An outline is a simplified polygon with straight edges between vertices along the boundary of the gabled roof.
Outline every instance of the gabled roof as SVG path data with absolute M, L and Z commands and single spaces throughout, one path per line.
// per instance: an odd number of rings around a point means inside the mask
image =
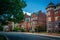
M 38 13 L 38 17 L 39 16 L 45 17 L 47 15 L 41 11 L 39 11 Z
M 31 17 L 25 13 L 24 18 L 26 18 Z
M 30 15 L 32 16 L 30 17 L 33 17 L 38 16 L 36 15 L 38 14 L 34 13 Z M 36 16 L 33 16 L 34 15 Z
M 36 12 L 38 13 L 34 13 L 30 16 L 33 17 L 31 16 L 35 14 L 37 17 L 42 15 L 44 17 L 47 15 L 44 13 L 40 10 L 41 11 Z

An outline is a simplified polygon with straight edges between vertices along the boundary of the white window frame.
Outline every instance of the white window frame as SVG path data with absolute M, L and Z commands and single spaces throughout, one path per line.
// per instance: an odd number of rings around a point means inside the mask
M 51 15 L 50 14 L 50 12 L 47 12 L 47 16 Z
M 59 12 L 57 11 L 54 13 L 57 14 Z
M 56 16 L 55 19 L 56 22 L 58 20 L 58 16 Z
M 48 22 L 51 21 L 51 17 L 48 17 L 47 21 L 48 19 Z

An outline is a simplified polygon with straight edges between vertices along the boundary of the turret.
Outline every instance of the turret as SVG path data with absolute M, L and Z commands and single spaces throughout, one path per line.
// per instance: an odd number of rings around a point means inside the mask
M 55 9 L 55 7 L 54 3 L 50 2 L 46 8 L 47 11 Z
M 47 12 L 46 14 L 47 16 L 47 22 L 53 22 L 54 20 L 54 13 L 55 7 L 54 3 L 50 2 L 46 8 Z

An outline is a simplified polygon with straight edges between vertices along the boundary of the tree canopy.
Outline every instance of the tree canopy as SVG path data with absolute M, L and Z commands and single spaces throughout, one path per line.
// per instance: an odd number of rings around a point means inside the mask
M 0 15 L 7 14 L 7 17 L 6 15 L 7 20 L 12 20 L 11 16 L 13 16 L 13 20 L 14 22 L 18 22 L 22 20 L 23 20 L 24 16 L 22 8 L 26 7 L 26 4 L 24 0 L 0 0 Z

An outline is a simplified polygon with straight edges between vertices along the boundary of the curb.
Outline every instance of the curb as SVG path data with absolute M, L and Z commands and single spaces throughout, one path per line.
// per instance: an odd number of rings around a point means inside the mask
M 23 34 L 28 34 L 39 35 L 44 36 L 55 37 L 60 38 L 60 36 L 56 36 L 44 34 L 34 33 L 25 33 Z

